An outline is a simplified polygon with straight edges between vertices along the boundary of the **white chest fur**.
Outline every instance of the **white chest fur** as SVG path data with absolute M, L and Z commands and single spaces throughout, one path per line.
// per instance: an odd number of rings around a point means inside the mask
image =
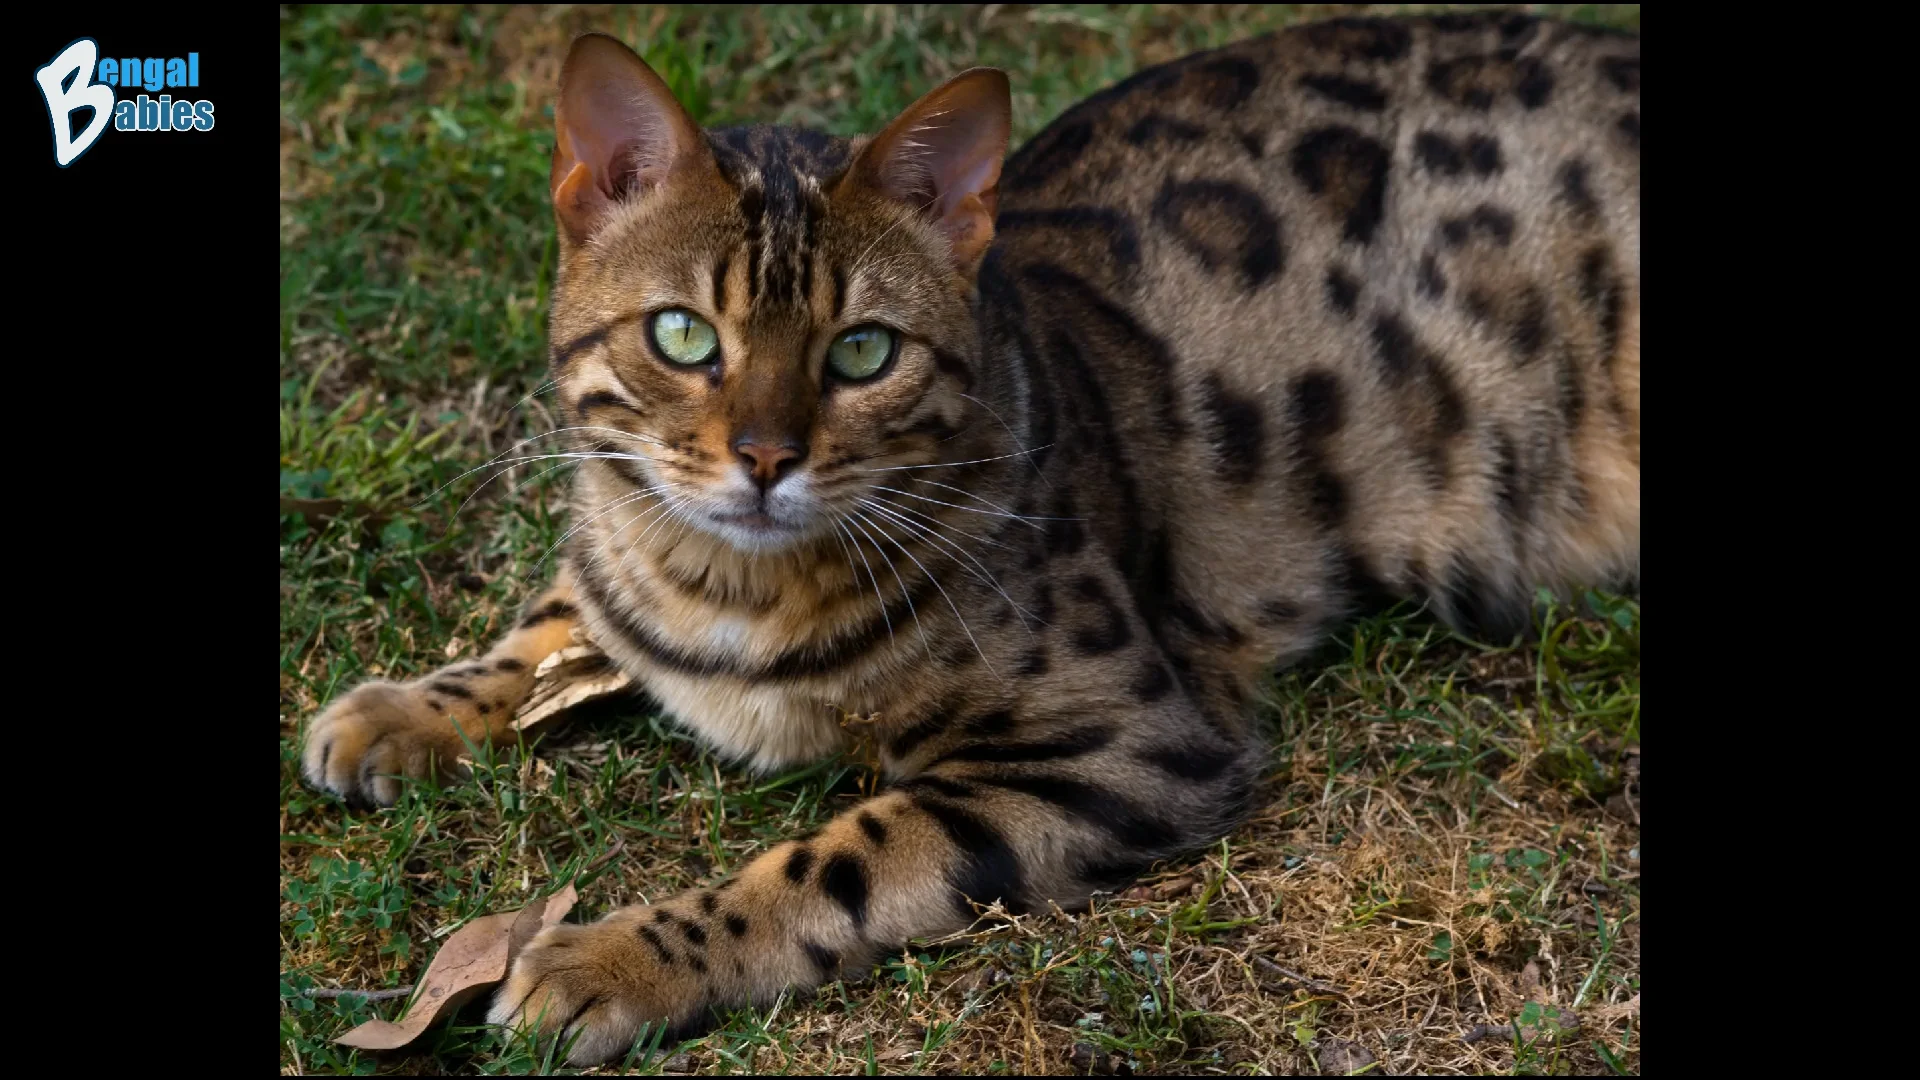
M 647 689 L 672 716 L 723 755 L 763 772 L 804 764 L 842 751 L 851 742 L 831 705 L 777 684 L 751 684 L 727 677 L 681 675 L 643 664 L 648 670 L 645 680 Z

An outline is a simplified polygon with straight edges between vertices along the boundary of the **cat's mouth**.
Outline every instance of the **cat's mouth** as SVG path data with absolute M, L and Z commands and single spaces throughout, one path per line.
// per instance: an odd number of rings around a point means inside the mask
M 765 511 L 757 510 L 741 513 L 720 513 L 710 515 L 715 521 L 732 527 L 772 533 L 794 531 L 796 527 L 775 518 Z
M 739 550 L 753 552 L 768 552 L 783 549 L 800 540 L 807 530 L 803 524 L 786 516 L 778 516 L 763 509 L 733 512 L 708 512 L 706 529 Z
M 822 509 L 797 478 L 791 478 L 771 492 L 715 492 L 693 515 L 701 529 L 743 551 L 770 552 L 800 543 L 820 528 Z

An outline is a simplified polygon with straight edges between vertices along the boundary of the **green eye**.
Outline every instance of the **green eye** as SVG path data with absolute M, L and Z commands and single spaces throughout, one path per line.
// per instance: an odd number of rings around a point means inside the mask
M 866 326 L 848 332 L 840 336 L 829 346 L 827 361 L 837 375 L 850 380 L 866 379 L 877 373 L 886 363 L 892 354 L 895 340 L 891 332 L 879 326 Z
M 652 319 L 652 334 L 655 345 L 665 358 L 675 364 L 690 366 L 708 363 L 715 358 L 718 350 L 717 333 L 708 322 L 683 309 L 669 309 L 657 313 Z

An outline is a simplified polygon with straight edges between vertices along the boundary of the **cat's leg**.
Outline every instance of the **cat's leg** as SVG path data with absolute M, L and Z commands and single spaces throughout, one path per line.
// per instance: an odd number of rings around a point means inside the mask
M 570 644 L 570 631 L 578 620 L 571 573 L 563 565 L 551 586 L 528 605 L 519 621 L 480 659 L 450 665 L 422 678 L 400 684 L 382 680 L 363 683 L 333 702 L 309 727 L 303 753 L 303 773 L 310 784 L 359 802 L 390 806 L 402 790 L 398 777 L 425 778 L 437 769 L 442 776 L 452 776 L 457 759 L 468 752 L 460 734 L 477 747 L 511 740 L 511 719 L 532 688 L 534 668 L 550 654 Z
M 962 929 L 976 917 L 973 902 L 1003 901 L 1012 912 L 1077 906 L 1096 888 L 1114 888 L 1145 870 L 1154 860 L 1196 848 L 1232 828 L 1247 806 L 1259 758 L 1246 742 L 1222 734 L 1184 707 L 1143 716 L 1042 723 L 1029 735 L 1001 712 L 964 722 L 930 754 L 938 759 L 921 774 L 839 816 L 816 834 L 775 846 L 715 889 L 693 891 L 651 906 L 624 907 L 591 924 L 551 926 L 522 952 L 493 1003 L 490 1020 L 575 1038 L 569 1060 L 582 1065 L 626 1054 L 642 1023 L 696 1024 L 707 1007 L 769 1002 L 787 987 L 804 990 L 865 965 L 908 940 Z

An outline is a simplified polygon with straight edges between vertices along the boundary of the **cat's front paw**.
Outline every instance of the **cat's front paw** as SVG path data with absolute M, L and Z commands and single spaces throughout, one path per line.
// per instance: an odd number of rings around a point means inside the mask
M 438 771 L 442 777 L 452 776 L 465 745 L 446 716 L 436 714 L 424 696 L 414 688 L 388 682 L 368 682 L 332 703 L 310 726 L 303 752 L 303 773 L 308 783 L 352 801 L 384 806 L 397 802 L 401 789 L 400 777 L 423 779 Z M 485 732 L 474 732 L 475 740 L 485 740 Z
M 563 1047 L 571 1040 L 568 1062 L 583 1067 L 626 1055 L 646 1022 L 686 1023 L 708 997 L 703 974 L 692 965 L 706 966 L 697 956 L 676 956 L 662 926 L 650 925 L 642 909 L 627 909 L 589 926 L 562 924 L 545 929 L 519 953 L 489 1012 L 489 1021 L 559 1039 Z

